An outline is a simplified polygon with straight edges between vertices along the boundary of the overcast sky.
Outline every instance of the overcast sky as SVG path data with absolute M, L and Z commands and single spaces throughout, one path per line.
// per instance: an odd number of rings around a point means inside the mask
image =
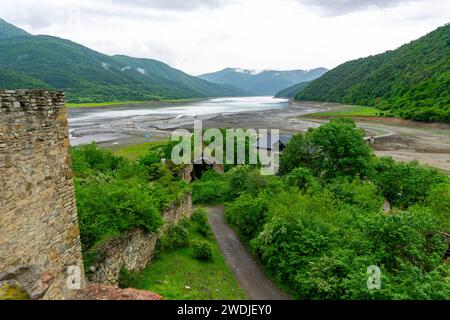
M 196 75 L 229 67 L 237 67 L 251 69 L 309 69 L 322 66 L 332 68 L 348 60 L 379 53 L 395 48 L 419 37 L 450 21 L 450 0 L 142 0 L 0 0 L 0 17 L 34 34 L 47 34 L 69 39 L 108 54 L 123 54 L 160 60 L 189 73 Z

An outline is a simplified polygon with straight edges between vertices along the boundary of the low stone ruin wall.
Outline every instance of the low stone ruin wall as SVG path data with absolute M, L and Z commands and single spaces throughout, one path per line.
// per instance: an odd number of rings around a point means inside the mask
M 192 201 L 190 193 L 186 193 L 179 202 L 164 210 L 162 214 L 164 220 L 164 224 L 159 234 L 153 233 L 147 233 L 141 229 L 129 230 L 119 237 L 111 239 L 96 248 L 96 262 L 92 266 L 88 266 L 87 275 L 89 282 L 111 285 L 118 285 L 120 270 L 124 267 L 130 271 L 141 271 L 151 262 L 158 239 L 162 236 L 169 226 L 178 223 L 181 219 L 192 215 Z

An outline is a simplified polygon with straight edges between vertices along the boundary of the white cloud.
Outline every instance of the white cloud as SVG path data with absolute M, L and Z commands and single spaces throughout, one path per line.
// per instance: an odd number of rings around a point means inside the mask
M 88 0 L 1 0 L 1 17 L 33 34 L 48 34 L 69 39 L 107 54 L 120 54 L 160 60 L 191 74 L 199 74 L 218 70 L 227 67 L 240 67 L 248 70 L 269 69 L 310 69 L 321 66 L 330 68 L 351 59 L 378 53 L 394 48 L 419 37 L 450 21 L 450 1 L 432 0 L 362 0 L 358 1 L 342 0 L 331 1 L 319 0 L 215 0 L 211 1 L 159 0 L 133 0 L 129 1 L 107 0 L 92 1 Z
M 319 10 L 323 13 L 327 15 L 337 15 L 346 14 L 352 12 L 366 10 L 370 8 L 384 8 L 391 7 L 399 5 L 410 2 L 419 1 L 421 0 L 331 0 L 293 0 L 303 5 L 310 6 Z

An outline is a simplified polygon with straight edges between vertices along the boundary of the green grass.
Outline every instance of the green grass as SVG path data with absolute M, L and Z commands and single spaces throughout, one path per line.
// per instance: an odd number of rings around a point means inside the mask
M 146 154 L 148 151 L 166 144 L 166 141 L 151 141 L 153 142 L 148 142 L 126 146 L 114 146 L 108 147 L 114 155 L 126 158 L 133 161 Z
M 195 300 L 220 300 L 224 299 L 233 300 L 246 299 L 245 293 L 239 286 L 223 257 L 214 236 L 210 236 L 206 239 L 195 230 L 195 227 L 192 222 L 189 228 L 189 235 L 191 243 L 197 239 L 207 240 L 211 245 L 213 249 L 213 257 L 212 261 L 200 261 L 192 258 L 192 247 L 163 251 L 140 275 L 139 289 L 149 290 L 159 294 L 168 300 L 178 300 L 182 299 Z
M 340 106 L 328 111 L 310 114 L 307 116 L 320 117 L 329 117 L 346 116 L 350 117 L 355 116 L 362 116 L 367 117 L 378 116 L 380 111 L 372 107 L 358 106 L 344 105 L 346 106 Z
M 161 99 L 161 100 L 139 101 L 135 100 L 125 101 L 111 101 L 107 102 L 91 103 L 66 103 L 67 108 L 79 108 L 100 107 L 119 106 L 131 104 L 152 103 L 158 102 L 165 103 L 177 103 L 190 102 L 198 99 Z

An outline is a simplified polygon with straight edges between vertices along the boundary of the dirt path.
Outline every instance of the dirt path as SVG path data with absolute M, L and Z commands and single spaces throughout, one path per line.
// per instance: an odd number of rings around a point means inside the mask
M 235 232 L 225 223 L 223 215 L 223 206 L 216 206 L 208 208 L 209 221 L 213 230 L 215 236 L 219 244 L 221 251 L 230 267 L 238 282 L 247 294 L 248 298 L 254 300 L 286 300 L 291 298 L 281 291 L 265 274 L 254 260 L 244 245 L 239 239 Z

